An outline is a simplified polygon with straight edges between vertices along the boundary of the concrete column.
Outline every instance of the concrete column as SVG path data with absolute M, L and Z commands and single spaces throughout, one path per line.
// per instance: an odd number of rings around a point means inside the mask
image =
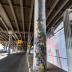
M 29 54 L 30 53 L 30 49 L 31 41 L 31 36 L 29 32 L 28 34 L 28 45 L 27 43 L 28 50 Z
M 35 5 L 34 3 L 35 7 L 34 10 L 35 8 L 34 13 L 35 11 L 34 16 L 35 16 L 34 19 L 34 50 L 33 63 L 33 71 L 36 72 L 46 72 L 46 22 L 45 9 L 45 0 L 35 0 Z
M 4 42 L 4 50 L 6 50 L 6 42 Z
M 4 45 L 6 52 L 7 50 L 7 42 L 5 42 L 5 47 Z
M 12 35 L 10 33 L 9 36 L 9 41 L 8 46 L 9 50 L 8 48 L 8 54 L 10 54 L 11 43 L 12 39 Z
M 64 27 L 65 37 L 66 47 L 67 53 L 68 65 L 68 72 L 72 72 L 72 9 L 67 9 L 64 14 Z

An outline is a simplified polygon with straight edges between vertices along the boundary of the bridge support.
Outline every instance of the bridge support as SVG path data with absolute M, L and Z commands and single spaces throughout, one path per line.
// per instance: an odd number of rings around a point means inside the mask
M 35 9 L 34 7 L 35 11 L 34 15 L 35 13 L 34 17 L 35 15 L 34 20 L 34 50 L 33 63 L 33 71 L 36 72 L 46 72 L 46 22 L 45 9 L 45 0 L 35 0 Z
M 5 49 L 7 52 L 7 48 L 8 42 L 5 42 Z
M 9 33 L 9 37 L 8 48 L 8 54 L 10 54 L 11 43 L 12 39 L 12 35 L 10 34 Z
M 31 41 L 31 35 L 32 34 L 28 33 L 28 42 L 27 45 L 29 54 L 30 53 Z
M 68 67 L 68 72 L 72 72 L 72 9 L 67 9 L 64 14 L 64 27 L 65 37 L 66 47 L 67 55 Z

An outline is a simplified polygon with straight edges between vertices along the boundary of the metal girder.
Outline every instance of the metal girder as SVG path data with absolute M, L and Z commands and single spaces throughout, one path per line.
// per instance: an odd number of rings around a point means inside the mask
M 7 31 L 3 30 L 0 31 L 0 32 L 7 33 L 9 33 Z M 24 32 L 28 34 L 29 32 L 28 32 Z M 14 31 L 15 34 L 17 31 Z M 23 33 L 21 30 L 20 33 Z M 30 33 L 34 33 L 32 32 L 30 32 Z
M 0 32 L 0 34 L 5 36 L 7 38 L 2 32 Z M 1 30 L 0 31 L 3 31 L 4 30 L 0 27 Z M 7 33 L 6 32 L 6 34 L 7 34 Z
M 0 37 L 0 40 L 6 40 Z M 1 41 L 0 42 L 1 42 Z
M 29 31 L 30 33 L 31 22 L 32 18 L 33 8 L 34 4 L 34 0 L 32 0 L 31 5 L 31 7 L 29 19 Z
M 6 36 L 1 32 L 0 31 L 0 35 L 2 35 L 6 38 L 8 39 L 7 36 Z
M 3 32 L 3 30 L 0 26 L 0 30 L 2 30 Z
M 53 23 L 52 28 L 53 26 L 54 25 L 63 17 L 64 12 L 63 11 L 62 15 L 60 15 L 58 19 Z M 72 5 L 68 7 L 69 8 L 71 8 L 72 6 Z M 49 28 L 49 30 L 50 30 L 50 29 Z
M 53 25 L 54 25 L 62 18 L 63 14 L 54 22 L 55 23 L 51 26 L 53 27 Z M 49 30 L 50 30 L 50 29 L 49 28 Z
M 5 40 L 3 38 L 0 38 L 0 44 L 2 40 L 3 41 Z
M 56 0 L 56 1 L 52 6 L 48 14 L 47 15 L 47 19 L 45 20 L 47 20 L 53 10 L 59 1 L 60 0 Z
M 5 36 L 1 31 L 0 34 L 4 36 L 4 37 L 8 39 L 7 36 Z M 2 32 L 3 30 L 0 26 L 1 30 Z M 6 34 L 7 34 L 7 33 L 6 32 Z
M 22 20 L 23 28 L 23 33 L 25 31 L 24 20 L 24 13 L 23 4 L 23 0 L 20 0 L 20 1 L 21 13 Z M 25 38 L 25 33 L 24 35 L 24 40 Z
M 31 25 L 32 15 L 33 10 L 34 0 L 32 0 L 30 13 L 29 20 L 29 27 L 28 38 L 28 42 L 29 42 L 30 30 Z
M 12 31 L 13 29 L 13 28 L 7 15 L 4 9 L 1 4 L 0 2 L 0 14 L 1 16 L 9 27 L 11 27 Z
M 1 34 L 0 37 L 1 38 L 7 41 L 6 37 L 5 39 Z
M 0 19 L 7 31 L 8 34 L 8 29 L 6 25 L 0 16 Z M 14 37 L 13 35 L 14 39 L 16 38 Z M 2 34 L 2 33 L 1 32 L 1 34 Z
M 69 0 L 66 0 L 61 6 L 57 12 L 56 12 L 47 25 L 47 28 L 48 26 L 52 21 L 55 17 L 61 10 L 66 4 Z
M 8 0 L 9 5 L 13 15 L 17 28 L 17 29 L 19 33 L 19 28 L 16 16 L 14 10 L 11 0 Z M 20 36 L 21 38 L 21 35 Z
M 31 8 L 31 6 L 29 5 L 23 5 L 23 8 Z M 13 4 L 13 6 L 20 7 L 20 4 Z M 2 3 L 2 5 L 10 6 L 9 5 L 8 3 Z
M 8 29 L 5 23 L 1 17 L 0 18 L 0 19 L 7 31 L 8 33 Z
M 3 23 L 4 25 L 8 32 L 8 27 L 7 29 L 6 24 L 11 28 L 12 32 L 13 30 L 13 28 L 9 19 L 4 9 L 1 4 L 0 2 L 0 14 L 2 18 L 3 18 L 5 22 L 6 23 L 5 25 L 3 21 Z

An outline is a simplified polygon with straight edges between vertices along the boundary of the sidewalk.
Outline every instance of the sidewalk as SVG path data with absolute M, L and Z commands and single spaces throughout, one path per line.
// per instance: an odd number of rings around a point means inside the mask
M 0 53 L 0 60 L 8 56 L 6 53 Z
M 23 56 L 19 64 L 17 72 L 29 72 L 28 69 L 26 57 L 26 55 L 23 55 Z

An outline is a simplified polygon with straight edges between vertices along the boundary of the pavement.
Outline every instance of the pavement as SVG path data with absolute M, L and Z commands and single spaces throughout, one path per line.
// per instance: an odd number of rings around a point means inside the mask
M 12 54 L 0 60 L 0 72 L 28 72 L 32 72 L 32 64 L 33 66 L 32 62 L 33 64 L 33 60 L 32 57 L 33 59 L 32 55 L 28 55 L 27 57 L 27 54 L 23 53 L 19 53 L 15 54 Z M 48 70 L 45 72 L 67 72 L 49 63 L 48 64 Z M 28 60 L 27 62 L 27 58 L 28 56 Z M 28 67 L 28 63 L 29 61 L 29 65 Z M 29 70 L 30 67 L 30 71 Z
M 48 63 L 48 67 L 47 72 L 68 72 L 66 71 L 65 71 L 52 64 Z
M 28 72 L 28 68 L 26 60 L 26 55 L 23 53 L 20 53 L 16 54 L 12 54 L 1 60 L 0 61 L 0 72 Z
M 48 67 L 46 72 L 68 72 L 66 71 L 65 71 L 52 64 L 48 63 Z M 31 72 L 33 72 L 32 69 L 33 59 L 33 55 L 31 54 L 29 54 L 29 62 L 31 70 Z
M 6 53 L 0 53 L 0 60 L 8 56 Z

